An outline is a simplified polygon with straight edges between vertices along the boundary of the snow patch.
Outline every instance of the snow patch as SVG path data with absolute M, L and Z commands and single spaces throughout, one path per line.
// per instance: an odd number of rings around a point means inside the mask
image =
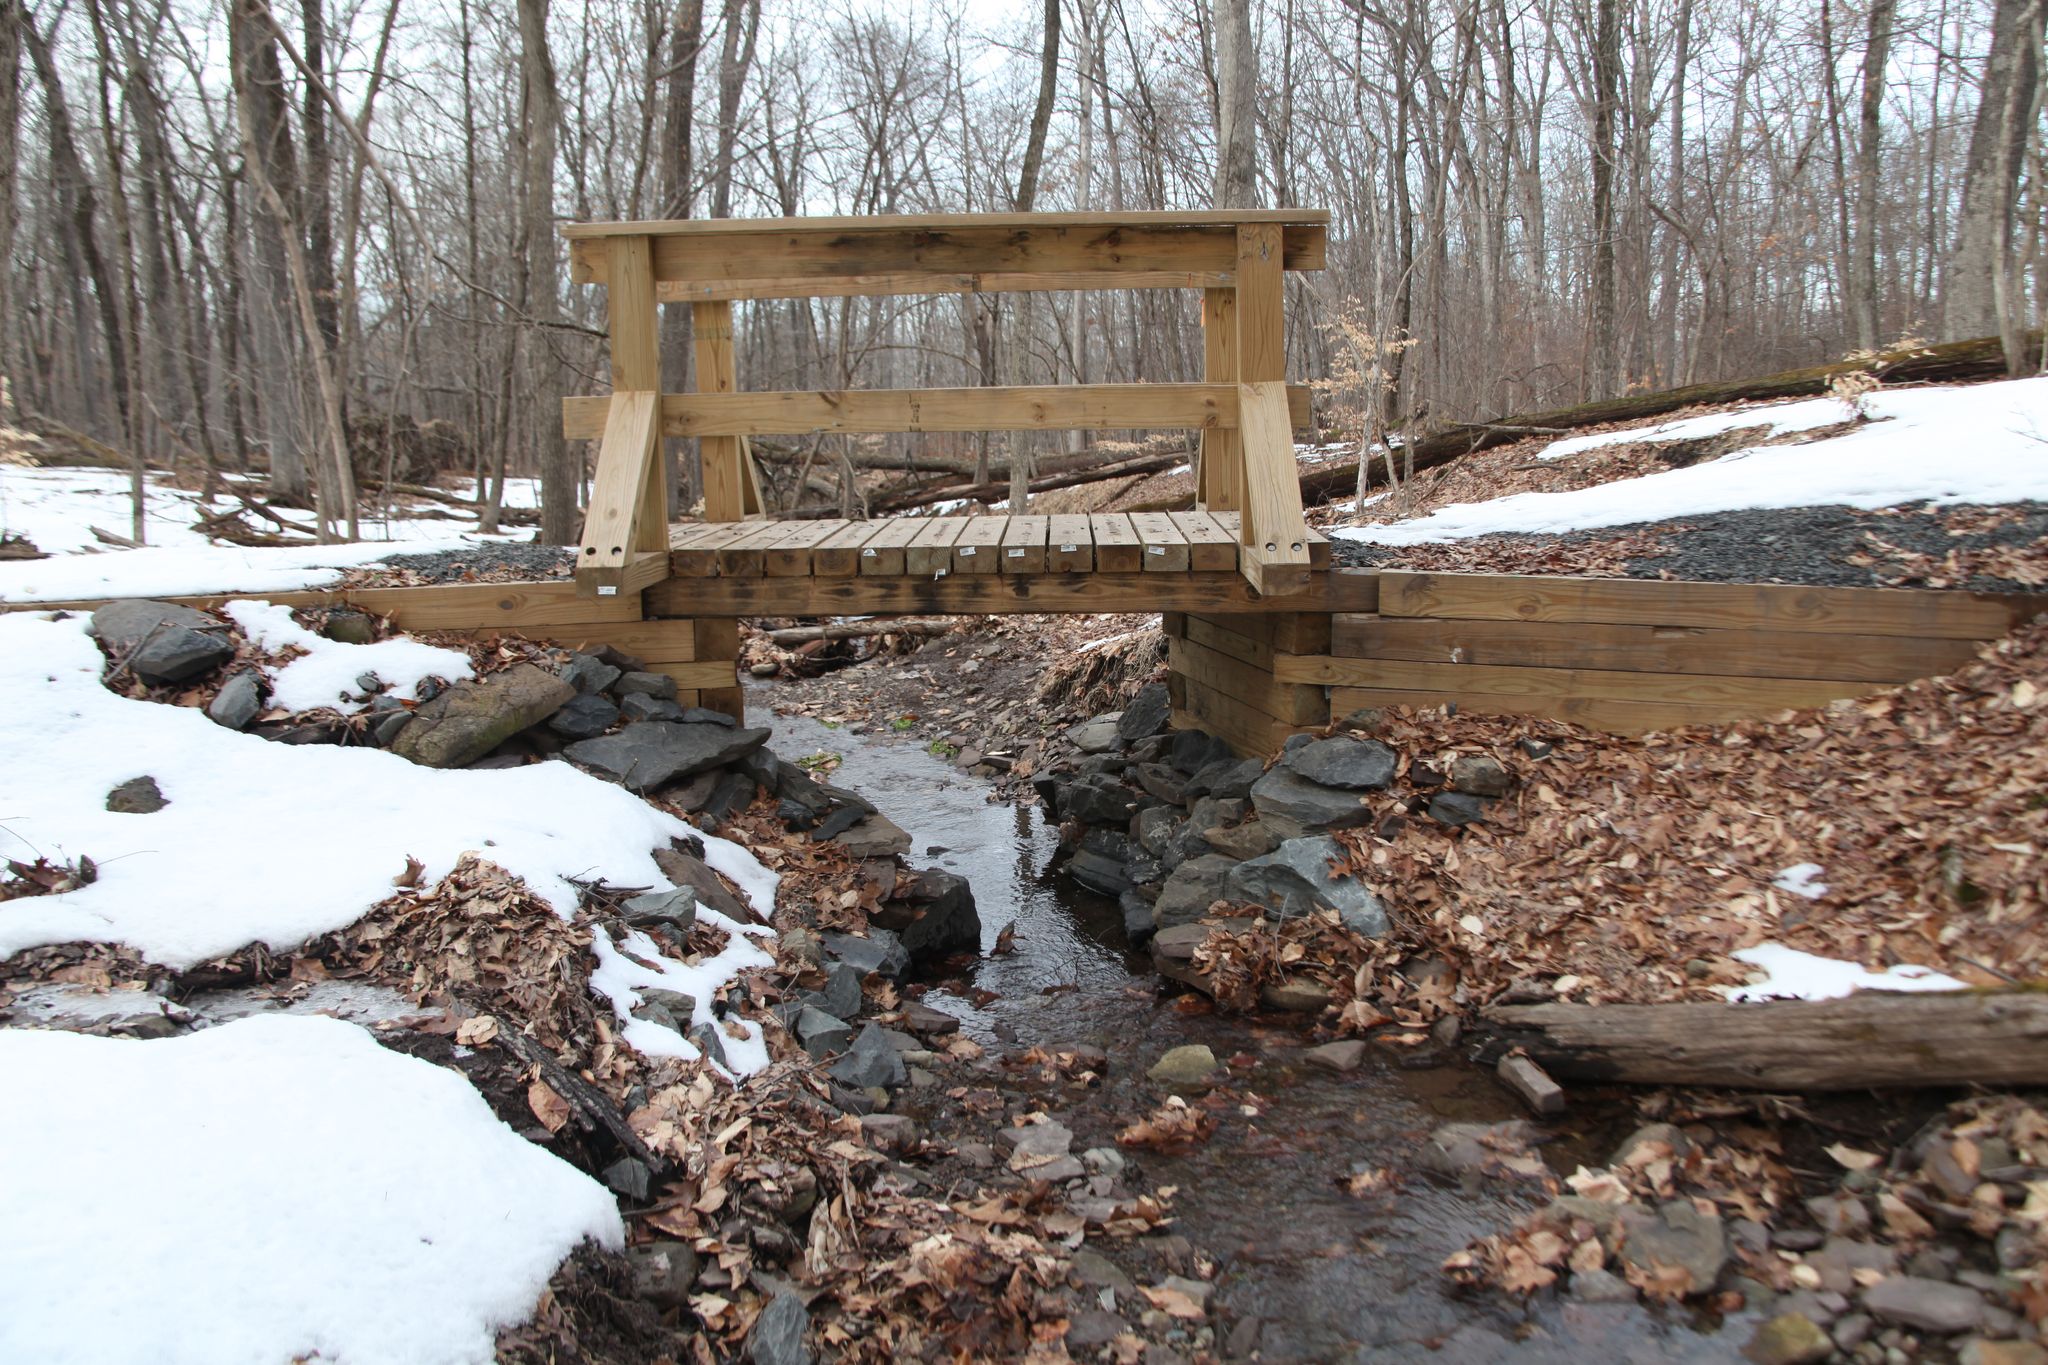
M 1821 428 L 1853 420 L 1854 410 L 1838 398 L 1820 398 L 1773 406 L 1748 408 L 1681 419 L 1646 428 L 1636 428 L 1565 439 L 1551 444 L 1539 453 L 1538 459 L 1551 460 L 1573 456 L 1589 450 L 1628 444 L 1664 444 L 1703 439 L 1733 431 L 1765 427 L 1769 437 Z
M 199 710 L 124 699 L 100 684 L 103 657 L 84 633 L 85 617 L 52 622 L 44 613 L 0 614 L 0 779 L 0 850 L 13 857 L 93 858 L 99 879 L 76 891 L 0 904 L 0 959 L 30 947 L 69 941 L 118 941 L 178 970 L 258 941 L 280 950 L 351 923 L 386 896 L 409 855 L 421 859 L 428 884 L 448 873 L 465 852 L 475 851 L 510 872 L 566 918 L 579 902 L 571 877 L 628 886 L 665 885 L 650 851 L 695 830 L 685 822 L 560 761 L 501 771 L 435 771 L 372 748 L 281 745 L 214 725 Z M 773 877 L 736 846 L 706 836 L 707 860 L 772 906 Z M 108 812 L 104 800 L 113 785 L 144 774 L 155 778 L 169 805 L 148 816 Z
M 260 647 L 271 654 L 295 647 L 306 652 L 270 674 L 272 704 L 296 712 L 325 707 L 348 715 L 361 711 L 367 702 L 348 699 L 363 692 L 356 679 L 372 673 L 385 684 L 385 695 L 407 700 L 416 699 L 419 681 L 431 676 L 451 681 L 475 676 L 467 654 L 399 637 L 362 645 L 329 640 L 297 623 L 288 607 L 244 600 L 227 603 L 222 610 Z
M 1763 981 L 1723 989 L 1732 1003 L 1778 999 L 1826 1000 L 1844 997 L 1859 989 L 1899 992 L 1924 992 L 1966 989 L 1965 984 L 1929 968 L 1913 965 L 1897 965 L 1882 973 L 1872 973 L 1855 963 L 1830 959 L 1775 944 L 1766 944 L 1732 953 L 1734 958 L 1764 971 Z
M 1804 444 L 1743 449 L 1712 461 L 1573 491 L 1524 493 L 1484 502 L 1451 505 L 1412 521 L 1332 530 L 1332 536 L 1390 545 L 1451 541 L 1501 533 L 1558 533 L 1741 510 L 1843 505 L 1866 510 L 1917 502 L 1989 504 L 2048 499 L 2048 377 L 1876 393 L 1865 401 L 1872 422 L 1845 434 Z M 1754 411 L 1723 416 L 1756 423 Z M 1642 432 L 1613 433 L 1615 439 L 1642 439 Z
M 58 1365 L 147 1361 L 199 1365 L 264 1365 L 300 1358 L 421 1365 L 492 1361 L 495 1329 L 526 1320 L 559 1261 L 585 1238 L 618 1249 L 624 1234 L 612 1195 L 586 1175 L 514 1134 L 458 1074 L 381 1048 L 362 1028 L 328 1018 L 254 1017 L 179 1038 L 141 1042 L 22 1030 L 0 1031 L 0 1094 L 45 1099 L 0 1127 L 0 1206 L 7 1210 L 7 1235 L 0 1239 L 0 1359 Z
M 1826 894 L 1831 888 L 1818 880 L 1823 874 L 1823 869 L 1818 863 L 1802 862 L 1788 867 L 1780 871 L 1772 883 L 1772 887 L 1812 900 L 1817 900 Z
M 0 601 L 22 603 L 141 597 L 291 591 L 331 585 L 343 570 L 372 564 L 394 553 L 428 553 L 473 549 L 478 542 L 474 538 L 445 537 L 438 539 L 281 548 L 215 547 L 148 548 L 93 555 L 58 555 L 48 559 L 0 563 Z
M 706 1025 L 719 1031 L 728 1074 L 747 1075 L 763 1069 L 770 1061 L 759 1025 L 736 1017 L 720 1021 L 711 1008 L 717 990 L 748 968 L 773 966 L 773 957 L 750 940 L 750 935 L 774 935 L 767 926 L 743 926 L 699 903 L 698 921 L 726 930 L 729 942 L 719 954 L 694 964 L 669 959 L 644 933 L 633 931 L 617 946 L 602 932 L 593 935 L 593 947 L 600 965 L 591 975 L 591 988 L 611 1003 L 626 1042 L 645 1055 L 696 1059 L 702 1054 L 696 1045 L 663 1025 L 635 1017 L 631 1011 L 642 1002 L 641 989 L 655 988 L 679 992 L 693 998 L 694 1008 L 689 1026 Z

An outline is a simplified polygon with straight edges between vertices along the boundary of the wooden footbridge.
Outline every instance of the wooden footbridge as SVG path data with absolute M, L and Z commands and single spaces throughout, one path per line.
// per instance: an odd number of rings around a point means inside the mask
M 1304 527 L 1290 431 L 1306 419 L 1306 392 L 1285 385 L 1284 273 L 1323 266 L 1326 214 L 1281 210 L 1227 213 L 1059 214 L 629 223 L 569 227 L 574 279 L 608 289 L 612 392 L 564 401 L 564 431 L 600 446 L 574 581 L 348 589 L 268 595 L 299 606 L 348 601 L 415 630 L 523 634 L 571 645 L 613 644 L 676 678 L 684 700 L 741 714 L 738 619 L 898 613 L 1161 613 L 1176 717 L 1256 754 L 1360 707 L 1401 704 L 1557 717 L 1612 731 L 1640 731 L 1815 705 L 1949 670 L 2048 604 L 2041 596 L 1374 571 L 1332 567 L 1327 543 Z M 741 391 L 736 373 L 731 303 L 748 299 L 1107 289 L 1200 289 L 1204 363 L 1201 382 L 817 392 Z M 1075 430 L 1187 430 L 1199 433 L 1194 506 L 1172 513 L 779 521 L 766 518 L 748 441 L 766 434 Z M 662 441 L 696 437 L 703 462 L 704 520 L 671 527 Z M 699 392 L 661 393 L 658 316 L 662 304 L 690 308 Z

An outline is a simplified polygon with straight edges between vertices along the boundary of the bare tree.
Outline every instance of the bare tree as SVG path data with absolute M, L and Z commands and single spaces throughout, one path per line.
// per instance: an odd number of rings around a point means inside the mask
M 1258 53 L 1250 22 L 1249 0 L 1214 0 L 1213 13 L 1217 53 L 1217 148 L 1214 201 L 1217 208 L 1245 208 L 1257 205 L 1256 166 L 1256 113 Z
M 555 361 L 549 329 L 560 316 L 554 193 L 557 135 L 561 111 L 547 29 L 548 0 L 518 0 L 519 60 L 521 83 L 521 140 L 524 156 L 521 307 L 534 325 L 526 331 L 526 426 L 539 450 L 542 513 L 540 535 L 543 544 L 571 544 L 579 533 L 577 464 L 560 429 L 561 368 Z

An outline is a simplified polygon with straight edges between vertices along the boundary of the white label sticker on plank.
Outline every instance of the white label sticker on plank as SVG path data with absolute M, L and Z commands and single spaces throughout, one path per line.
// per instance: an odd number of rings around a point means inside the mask
M 963 557 L 973 557 L 977 552 L 977 547 L 971 546 L 959 547 L 959 554 Z
M 1060 547 L 1061 554 L 1070 554 L 1077 553 L 1079 548 L 1077 544 L 1065 544 Z
M 1007 553 L 1009 558 L 1023 558 L 1026 554 L 1026 550 L 1022 548 L 1011 548 Z
M 597 595 L 601 597 L 615 596 L 619 593 L 617 586 L 611 585 L 603 585 L 598 587 L 597 591 Z
M 877 553 L 875 549 L 869 548 L 862 551 L 863 557 L 875 557 Z
M 1153 555 L 1164 556 L 1166 551 L 1164 546 L 1154 545 L 1145 547 L 1147 553 Z

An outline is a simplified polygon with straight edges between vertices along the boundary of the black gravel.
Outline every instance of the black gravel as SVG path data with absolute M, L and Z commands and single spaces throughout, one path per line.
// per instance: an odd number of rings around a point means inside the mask
M 419 573 L 434 583 L 461 582 L 503 571 L 515 573 L 519 578 L 533 580 L 559 579 L 573 576 L 574 551 L 558 546 L 511 543 L 478 546 L 462 550 L 417 554 L 399 554 L 386 557 L 382 564 Z
M 1983 533 L 1952 535 L 1946 520 L 1960 512 L 1992 509 L 1920 504 L 1882 511 L 1865 511 L 1838 505 L 1790 509 L 1734 511 L 1559 534 L 1502 534 L 1447 544 L 1453 552 L 1457 546 L 1516 547 L 1535 553 L 1559 547 L 1602 544 L 1639 532 L 1653 532 L 1672 552 L 1628 561 L 1619 576 L 1727 582 L 1770 582 L 1824 586 L 1886 586 L 1887 557 L 1865 541 L 1870 534 L 1903 550 L 1941 557 L 1950 551 L 2028 544 L 2048 535 L 2048 503 L 2030 502 L 2000 506 L 2011 518 Z M 1333 538 L 1334 562 L 1353 567 L 1404 568 L 1411 549 Z M 1975 577 L 1960 585 L 1980 591 L 2031 591 L 2028 585 L 1993 577 Z M 1872 555 L 1877 562 L 1868 566 L 1849 562 L 1856 555 Z M 1444 567 L 1433 555 L 1430 567 Z

